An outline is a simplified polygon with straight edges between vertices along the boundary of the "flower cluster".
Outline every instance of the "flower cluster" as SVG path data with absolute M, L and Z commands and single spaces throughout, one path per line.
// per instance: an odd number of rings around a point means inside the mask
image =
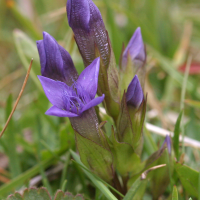
M 145 117 L 146 107 L 146 99 L 143 91 L 145 78 L 145 68 L 146 54 L 145 47 L 143 42 L 140 28 L 137 28 L 126 48 L 123 50 L 121 59 L 118 69 L 115 59 L 109 37 L 101 16 L 100 12 L 92 0 L 67 0 L 67 13 L 69 25 L 72 29 L 74 33 L 74 37 L 83 60 L 85 68 L 79 76 L 68 52 L 56 42 L 56 40 L 46 32 L 43 33 L 43 40 L 37 41 L 37 45 L 40 58 L 41 70 L 42 76 L 38 76 L 47 97 L 53 106 L 45 113 L 49 115 L 69 118 L 75 133 L 77 146 L 81 160 L 85 165 L 107 182 L 112 182 L 117 172 L 126 180 L 129 176 L 141 172 L 145 169 L 141 163 L 140 156 L 143 145 L 143 125 Z M 113 119 L 115 127 L 106 134 L 100 123 L 100 117 L 99 110 L 94 107 L 101 103 L 106 111 Z M 154 161 L 159 156 L 154 156 Z M 162 149 L 167 146 L 163 145 Z M 166 145 L 169 146 L 169 141 Z

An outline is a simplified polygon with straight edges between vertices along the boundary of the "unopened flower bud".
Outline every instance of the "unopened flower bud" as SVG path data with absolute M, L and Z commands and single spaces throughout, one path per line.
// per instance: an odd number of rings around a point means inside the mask
M 68 0 L 67 3 L 67 10 L 68 22 L 74 33 L 77 44 L 84 61 L 85 66 L 88 66 L 95 58 L 96 57 L 95 52 L 95 44 L 98 49 L 104 64 L 106 67 L 109 63 L 109 60 L 110 50 L 108 42 L 108 37 L 106 29 L 102 19 L 101 14 L 99 10 L 93 2 L 92 0 Z
M 135 107 L 135 108 L 139 107 L 142 102 L 144 98 L 143 91 L 141 86 L 137 75 L 135 75 L 133 79 L 129 85 L 126 93 L 126 98 L 127 104 Z

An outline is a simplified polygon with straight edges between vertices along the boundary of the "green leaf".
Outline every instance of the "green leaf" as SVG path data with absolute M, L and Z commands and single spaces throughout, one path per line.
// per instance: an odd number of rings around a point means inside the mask
M 80 134 L 75 131 L 76 141 L 77 146 L 80 156 L 81 160 L 86 167 L 87 167 L 101 178 L 104 180 L 107 180 L 105 181 L 110 182 L 113 177 L 113 170 L 112 163 L 113 165 L 113 160 L 111 152 L 94 142 L 84 137 Z
M 25 189 L 23 195 L 20 195 L 17 191 L 15 194 L 11 195 L 8 196 L 6 200 L 52 200 L 48 191 L 46 188 L 42 187 L 43 188 L 33 188 Z M 67 193 L 62 192 L 64 191 L 58 190 L 55 195 L 54 200 L 84 200 L 83 196 L 79 194 L 75 196 L 74 197 L 71 193 L 65 192 Z
M 9 200 L 23 200 L 22 196 L 17 192 L 13 195 L 8 195 L 10 196 L 6 199 Z
M 199 173 L 193 169 L 185 165 L 181 165 L 180 163 L 176 163 L 175 165 L 175 169 L 182 184 L 184 188 L 189 194 L 190 195 L 197 197 L 198 197 L 198 181 Z
M 146 178 L 145 180 L 141 180 L 140 176 L 139 178 L 136 179 L 136 180 L 132 185 L 123 199 L 124 200 L 133 200 L 142 199 L 143 194 L 146 187 L 147 182 Z
M 178 194 L 176 186 L 173 187 L 172 200 L 178 200 Z
M 34 188 L 29 188 L 31 189 L 26 189 L 24 192 L 23 196 L 23 200 L 37 200 L 35 199 L 40 200 L 51 200 L 51 198 L 46 188 L 42 188 L 38 189 Z
M 176 122 L 174 131 L 173 144 L 174 149 L 176 158 L 177 158 L 178 161 L 179 157 L 179 140 L 180 128 L 181 122 L 183 111 L 183 109 L 180 113 Z
M 72 156 L 79 165 L 83 167 L 83 171 L 93 183 L 104 195 L 108 200 L 117 200 L 117 199 L 109 190 L 105 185 L 105 184 L 100 181 L 93 175 L 91 175 L 93 174 L 88 171 L 90 170 L 86 170 L 78 155 L 74 152 L 72 150 L 70 151 Z
M 42 188 L 38 189 L 34 188 L 32 188 L 24 190 L 24 192 L 22 196 L 18 193 L 13 194 L 15 195 L 11 195 L 6 199 L 9 200 L 51 200 L 51 198 L 46 188 Z
M 166 166 L 159 168 L 154 171 L 152 171 L 152 191 L 153 199 L 159 199 L 159 198 L 165 191 L 170 182 L 171 174 L 173 173 L 174 167 L 173 168 L 174 162 L 172 161 L 173 159 L 174 158 L 170 156 L 167 149 L 165 149 L 165 150 L 161 156 L 156 162 L 156 165 L 159 165 L 166 164 Z M 172 192 L 172 189 L 171 190 Z
M 131 186 L 136 180 L 139 176 L 139 175 L 152 166 L 154 166 L 155 162 L 157 162 L 157 159 L 160 158 L 164 151 L 166 147 L 165 148 L 165 144 L 164 146 L 155 152 L 150 156 L 145 161 L 141 163 L 140 172 L 136 174 L 132 174 L 132 175 L 128 182 L 128 187 L 132 187 Z
M 79 194 L 75 196 L 74 196 L 70 193 L 68 192 L 64 193 L 63 191 L 59 190 L 58 190 L 55 195 L 55 196 L 54 200 L 84 200 L 83 196 Z

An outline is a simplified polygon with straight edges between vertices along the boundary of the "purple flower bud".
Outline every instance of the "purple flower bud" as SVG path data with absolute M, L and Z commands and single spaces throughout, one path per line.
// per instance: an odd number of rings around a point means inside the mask
M 143 91 L 141 86 L 137 75 L 135 75 L 128 87 L 127 91 L 126 96 L 127 105 L 130 105 L 136 107 L 134 108 L 138 108 L 142 102 L 144 98 Z
M 52 36 L 45 32 L 43 32 L 43 40 L 41 40 L 37 41 L 37 46 L 40 58 L 41 70 L 41 72 L 42 76 L 55 80 L 60 80 L 58 81 L 64 82 L 68 85 L 74 84 L 72 83 L 77 80 L 78 76 L 78 74 L 75 68 L 72 60 L 69 54 L 64 48 L 60 46 Z
M 168 153 L 171 154 L 171 147 L 172 149 L 171 145 L 172 147 L 171 140 L 171 139 L 169 135 L 166 135 L 166 136 L 161 148 L 163 148 L 165 144 L 167 147 Z
M 146 59 L 146 55 L 145 48 L 142 37 L 141 32 L 141 30 L 139 26 L 134 33 L 126 48 L 123 53 L 122 58 L 122 68 L 125 68 L 128 62 L 128 56 L 130 56 L 132 63 L 133 61 L 134 66 L 138 67 L 143 66 Z
M 95 58 L 96 57 L 95 52 L 95 45 L 98 49 L 105 66 L 107 66 L 109 63 L 110 48 L 109 48 L 107 32 L 104 25 L 100 12 L 92 0 L 68 0 L 67 3 L 67 10 L 68 22 L 74 33 L 77 44 L 84 61 L 85 67 L 89 65 Z
M 39 79 L 43 87 L 45 93 L 47 97 L 53 106 L 46 112 L 47 115 L 51 115 L 61 117 L 77 117 L 81 115 L 85 111 L 97 105 L 103 101 L 104 95 L 100 97 L 95 98 L 98 82 L 98 78 L 100 61 L 99 57 L 93 61 L 93 63 L 86 68 L 80 75 L 77 81 L 70 86 L 66 85 L 64 82 L 52 80 L 52 79 L 42 76 L 38 76 Z

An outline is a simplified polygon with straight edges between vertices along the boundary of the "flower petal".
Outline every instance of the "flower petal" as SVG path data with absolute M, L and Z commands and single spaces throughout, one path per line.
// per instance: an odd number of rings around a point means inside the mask
M 39 54 L 41 67 L 41 73 L 43 74 L 45 69 L 46 63 L 46 55 L 45 51 L 44 44 L 43 40 L 40 40 L 36 42 Z
M 129 104 L 137 108 L 142 102 L 144 97 L 142 88 L 141 86 L 137 75 L 135 75 L 128 87 L 126 95 L 127 104 Z
M 103 95 L 94 99 L 93 99 L 85 105 L 81 111 L 81 113 L 91 108 L 92 107 L 93 107 L 101 103 L 104 99 L 105 95 L 103 93 Z
M 65 83 L 70 86 L 71 85 L 78 79 L 78 74 L 76 69 L 74 65 L 70 55 L 63 47 L 59 45 L 59 49 L 62 57 L 63 63 L 63 74 L 65 78 Z
M 59 48 L 59 46 L 56 41 L 52 36 L 45 32 L 43 32 L 43 46 L 45 51 L 46 61 L 45 66 L 42 66 L 41 74 L 44 76 L 55 80 L 64 81 L 63 68 L 63 63 L 61 55 Z M 40 59 L 41 61 L 42 53 L 41 55 L 39 50 Z
M 55 106 L 53 106 L 47 110 L 45 114 L 48 115 L 60 117 L 78 117 L 78 115 L 74 113 L 68 112 L 70 111 L 63 110 Z
M 139 26 L 134 33 L 125 50 L 124 51 L 123 55 L 122 60 L 123 63 L 128 61 L 127 60 L 128 54 L 130 54 L 132 61 L 137 60 L 143 61 L 144 62 L 146 58 L 145 48 L 144 45 L 141 33 L 141 30 Z
M 47 78 L 43 76 L 38 76 L 39 79 L 43 87 L 45 93 L 47 97 L 51 103 L 52 104 L 61 109 L 64 109 L 65 107 L 63 100 L 63 90 L 70 90 L 70 87 L 65 84 L 65 83 L 58 81 L 57 81 Z
M 72 60 L 71 57 L 67 51 L 57 43 L 57 42 L 52 36 L 45 32 L 43 32 L 43 40 L 37 41 L 37 45 L 40 57 L 41 69 L 41 74 L 46 77 L 50 78 L 54 80 L 58 80 L 64 82 L 69 85 L 72 85 L 74 81 L 76 81 L 78 77 L 78 74 L 75 68 Z
M 90 65 L 83 70 L 79 77 L 77 81 L 77 84 L 80 84 L 85 91 L 89 94 L 91 99 L 94 99 L 95 96 L 97 91 L 98 83 L 98 79 L 100 64 L 100 58 L 96 58 Z
M 167 149 L 169 154 L 171 154 L 171 149 L 172 149 L 171 145 L 172 147 L 171 140 L 171 139 L 169 135 L 166 135 L 166 136 L 161 148 L 165 147 L 163 146 L 166 145 Z
M 84 29 L 88 31 L 89 29 L 90 14 L 90 10 L 88 2 L 88 0 L 68 0 L 67 3 L 67 14 L 69 26 L 73 29 L 80 28 Z

